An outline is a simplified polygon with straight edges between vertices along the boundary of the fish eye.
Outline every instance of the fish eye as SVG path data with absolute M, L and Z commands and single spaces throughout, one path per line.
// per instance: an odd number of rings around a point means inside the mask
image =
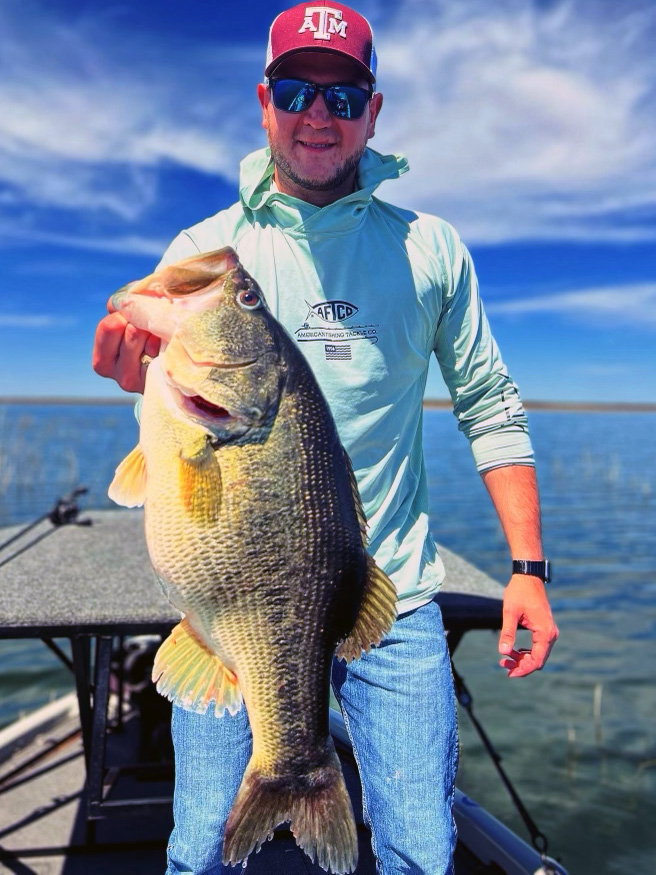
M 246 289 L 239 292 L 237 296 L 237 301 L 242 308 L 247 309 L 256 309 L 261 306 L 261 299 L 255 292 L 250 289 Z

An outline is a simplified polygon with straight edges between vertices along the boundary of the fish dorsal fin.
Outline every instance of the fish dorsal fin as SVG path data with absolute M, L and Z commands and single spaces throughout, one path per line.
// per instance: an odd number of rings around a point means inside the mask
M 363 600 L 354 626 L 350 634 L 341 642 L 336 651 L 336 656 L 348 662 L 361 656 L 362 652 L 368 652 L 372 646 L 379 644 L 388 633 L 396 617 L 396 605 L 397 595 L 395 586 L 388 576 L 378 567 L 375 561 L 370 555 L 366 553 L 367 567 L 367 576 L 364 589 Z
M 344 456 L 347 468 L 355 508 L 362 539 L 363 545 L 365 549 L 368 543 L 367 528 L 367 522 L 353 467 L 348 453 L 344 449 Z
M 154 663 L 152 677 L 159 692 L 180 707 L 200 713 L 206 713 L 211 702 L 215 703 L 215 715 L 220 718 L 226 710 L 233 715 L 241 709 L 242 696 L 236 675 L 225 666 L 218 655 L 206 646 L 185 617 L 174 629 L 158 650 Z
M 108 495 L 115 503 L 128 507 L 139 507 L 144 504 L 146 492 L 146 466 L 145 457 L 140 445 L 137 445 L 123 460 L 116 469 L 114 477 L 108 489 Z

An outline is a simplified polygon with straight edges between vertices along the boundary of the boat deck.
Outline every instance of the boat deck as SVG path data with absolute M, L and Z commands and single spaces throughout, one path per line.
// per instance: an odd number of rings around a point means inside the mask
M 86 774 L 82 739 L 75 695 L 71 695 L 42 710 L 41 725 L 25 735 L 26 745 L 16 749 L 0 763 L 0 871 L 22 875 L 163 875 L 166 865 L 166 844 L 173 824 L 170 806 L 162 805 L 145 814 L 136 809 L 127 816 L 117 816 L 93 822 L 89 830 L 85 784 Z M 299 849 L 288 829 L 278 827 L 272 841 L 264 845 L 259 853 L 249 856 L 247 868 L 250 875 L 325 875 L 325 871 Z M 358 828 L 359 858 L 356 875 L 375 875 L 375 865 L 370 844 L 370 834 L 363 822 L 358 774 L 352 757 L 341 749 L 342 767 L 352 800 Z M 127 714 L 121 730 L 111 732 L 108 741 L 108 762 L 134 761 L 138 743 L 139 717 Z M 141 781 L 136 778 L 122 778 L 115 788 L 122 798 L 139 797 L 167 798 L 173 793 L 172 775 L 164 774 L 160 780 Z M 492 872 L 496 875 L 516 870 L 492 869 L 473 854 L 466 843 L 459 841 L 455 859 L 455 875 L 481 875 Z M 51 708 L 55 726 L 48 726 L 47 713 Z M 6 734 L 0 732 L 0 746 Z
M 137 809 L 128 816 L 113 817 L 94 822 L 94 842 L 88 842 L 85 791 L 85 767 L 81 734 L 73 697 L 69 697 L 69 712 L 56 727 L 41 733 L 24 748 L 15 752 L 0 766 L 0 871 L 54 875 L 114 875 L 119 872 L 125 875 L 162 875 L 165 869 L 166 844 L 172 825 L 171 807 L 163 806 L 150 813 L 139 813 Z M 274 839 L 248 860 L 248 872 L 254 875 L 326 875 L 297 846 L 290 833 L 283 829 L 276 832 Z M 134 761 L 138 737 L 138 720 L 128 715 L 121 731 L 109 733 L 108 761 Z M 356 871 L 362 875 L 375 875 L 368 830 L 360 824 L 360 862 Z M 144 795 L 144 783 L 135 778 L 123 777 L 115 790 L 124 798 Z M 147 795 L 167 797 L 172 793 L 171 775 L 159 781 L 148 780 Z M 357 804 L 357 775 L 352 764 L 345 760 L 344 772 Z
M 135 699 L 124 696 L 120 722 L 116 720 L 119 696 L 104 642 L 118 642 L 125 636 L 167 632 L 177 617 L 153 581 L 144 541 L 140 511 L 93 511 L 91 527 L 67 525 L 54 529 L 46 522 L 12 547 L 0 563 L 0 637 L 70 638 L 78 691 L 28 719 L 0 733 L 0 872 L 46 875 L 162 874 L 165 868 L 166 844 L 171 828 L 172 769 L 169 756 L 162 755 L 157 774 L 144 775 L 124 765 L 143 762 L 141 714 L 150 714 L 156 703 L 141 707 Z M 518 875 L 539 870 L 539 855 L 470 800 L 457 793 L 456 816 L 460 837 L 456 857 L 456 875 L 487 873 Z M 502 586 L 459 557 L 441 547 L 448 577 L 439 597 L 452 651 L 467 629 L 500 627 Z M 324 872 L 299 849 L 288 830 L 278 829 L 273 840 L 248 859 L 248 871 L 254 875 L 319 875 Z M 360 857 L 357 875 L 375 875 L 369 832 L 362 822 L 359 780 L 350 750 L 339 751 L 359 828 Z M 89 805 L 88 789 L 95 773 L 103 802 L 130 800 L 131 807 L 124 812 Z M 109 732 L 96 717 L 104 712 L 100 678 L 109 697 Z M 105 760 L 94 763 L 100 740 L 108 739 Z M 2 544 L 20 531 L 20 526 L 0 531 Z M 95 649 L 95 680 L 90 670 Z M 144 800 L 157 800 L 162 804 L 144 805 Z M 98 669 L 103 651 L 107 662 Z M 88 772 L 84 752 L 92 764 Z

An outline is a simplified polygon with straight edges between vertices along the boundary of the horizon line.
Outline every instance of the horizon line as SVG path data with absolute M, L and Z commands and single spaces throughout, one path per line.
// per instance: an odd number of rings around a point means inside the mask
M 656 402 L 634 402 L 612 401 L 606 402 L 588 401 L 538 400 L 525 399 L 521 402 L 526 410 L 602 412 L 656 412 Z M 24 404 L 47 405 L 121 406 L 134 405 L 137 399 L 136 392 L 133 398 L 127 394 L 125 397 L 119 396 L 96 397 L 92 396 L 0 396 L 0 405 Z M 424 398 L 423 407 L 427 409 L 452 409 L 452 401 L 447 398 Z

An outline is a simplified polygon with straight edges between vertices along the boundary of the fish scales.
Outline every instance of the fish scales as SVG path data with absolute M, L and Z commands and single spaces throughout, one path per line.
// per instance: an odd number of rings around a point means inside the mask
M 289 821 L 299 845 L 325 868 L 344 873 L 356 867 L 357 843 L 352 812 L 328 727 L 330 671 L 334 653 L 349 660 L 380 641 L 395 619 L 395 588 L 366 553 L 357 488 L 329 410 L 303 355 L 265 307 L 260 291 L 229 249 L 183 261 L 117 293 L 115 303 L 139 327 L 147 328 L 163 338 L 161 355 L 149 366 L 142 408 L 139 446 L 120 465 L 109 493 L 125 505 L 144 503 L 146 537 L 152 564 L 170 600 L 185 616 L 158 652 L 154 670 L 159 690 L 179 705 L 203 712 L 213 704 L 216 715 L 237 711 L 243 697 L 253 734 L 253 752 L 224 833 L 224 863 L 243 862 L 279 822 Z

